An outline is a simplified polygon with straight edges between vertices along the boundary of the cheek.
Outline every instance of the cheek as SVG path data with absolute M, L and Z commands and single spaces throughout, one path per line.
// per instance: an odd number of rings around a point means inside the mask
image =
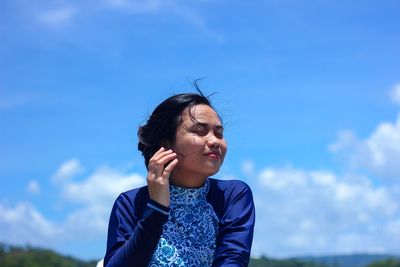
M 187 136 L 176 143 L 175 148 L 174 147 L 175 152 L 180 153 L 184 155 L 187 155 L 195 152 L 199 152 L 203 150 L 206 144 L 206 141 L 200 137 L 194 136 Z
M 195 147 L 203 149 L 205 146 L 207 141 L 203 138 L 198 136 L 193 135 L 192 137 L 191 135 L 191 143 L 193 147 Z
M 222 155 L 223 153 L 224 157 L 227 151 L 227 145 L 225 141 L 223 144 L 221 144 Z

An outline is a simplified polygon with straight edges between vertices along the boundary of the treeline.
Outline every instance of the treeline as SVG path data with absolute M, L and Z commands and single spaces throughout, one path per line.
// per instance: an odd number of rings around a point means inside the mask
M 316 264 L 309 262 L 302 261 L 295 259 L 280 260 L 272 259 L 264 257 L 259 258 L 261 259 L 251 259 L 249 266 L 250 267 L 329 267 L 324 265 Z
M 325 264 L 321 264 L 310 262 L 305 260 L 293 259 L 279 260 L 263 257 L 259 259 L 251 259 L 249 267 L 355 267 L 350 263 L 344 263 L 340 264 L 336 262 L 337 263 Z M 375 261 L 371 263 L 363 265 L 358 265 L 356 266 L 369 267 L 400 267 L 400 259 L 390 258 L 392 259 L 386 259 Z
M 11 246 L 3 244 L 0 244 L 0 267 L 95 267 L 97 262 L 95 261 L 83 261 L 67 256 L 63 256 L 56 253 L 50 250 L 30 247 L 31 246 L 23 247 Z
M 96 267 L 97 261 L 84 261 L 68 256 L 64 256 L 47 249 L 36 248 L 28 246 L 24 247 L 12 246 L 0 243 L 0 267 Z M 342 267 L 341 265 L 335 264 L 327 264 L 323 265 L 306 261 L 305 260 L 293 259 L 278 260 L 265 257 L 262 257 L 258 259 L 251 259 L 249 267 Z M 400 267 L 400 259 L 385 259 L 383 260 L 377 261 L 364 266 L 362 267 Z
M 386 259 L 388 260 L 384 260 L 373 263 L 368 266 L 369 267 L 400 267 L 400 260 L 394 259 Z

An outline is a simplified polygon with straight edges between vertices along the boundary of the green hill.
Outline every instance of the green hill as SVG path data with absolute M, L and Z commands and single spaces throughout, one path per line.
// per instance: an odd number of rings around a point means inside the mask
M 259 258 L 261 259 L 251 259 L 250 262 L 249 267 L 327 267 L 323 265 L 310 262 L 306 262 L 301 260 L 295 259 L 282 259 L 280 260 L 263 257 Z
M 385 259 L 387 260 L 382 260 L 377 262 L 371 263 L 373 264 L 368 265 L 368 267 L 400 267 L 400 260 L 392 259 Z
M 309 257 L 301 257 L 293 258 L 299 260 L 318 264 L 322 264 L 328 267 L 366 267 L 372 264 L 372 263 L 384 261 L 390 259 L 397 261 L 399 261 L 400 257 L 390 255 L 368 254 L 353 254 L 349 255 L 341 255 L 331 256 Z M 382 267 L 386 267 L 386 265 L 382 265 Z M 388 264 L 387 267 L 391 267 Z
M 340 256 L 318 257 L 306 257 L 287 259 L 273 259 L 265 257 L 257 258 L 252 258 L 248 267 L 400 267 L 400 257 L 385 255 L 367 255 L 359 254 L 357 255 Z M 12 246 L 0 243 L 0 267 L 96 267 L 97 261 L 83 261 L 72 257 L 61 255 L 53 251 L 46 249 L 36 248 L 28 246 L 24 247 L 16 246 Z
M 23 247 L 11 246 L 3 244 L 0 244 L 0 267 L 95 267 L 97 262 L 93 261 L 86 262 L 68 256 L 64 256 L 56 253 L 50 250 L 30 247 L 31 246 Z

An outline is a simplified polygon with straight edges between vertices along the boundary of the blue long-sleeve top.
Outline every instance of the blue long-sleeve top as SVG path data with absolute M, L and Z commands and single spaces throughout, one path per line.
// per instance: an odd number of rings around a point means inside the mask
M 111 213 L 108 232 L 107 251 L 104 260 L 104 267 L 120 267 L 127 266 L 132 267 L 149 265 L 163 231 L 163 225 L 168 221 L 170 209 L 159 204 L 149 199 L 147 185 L 121 194 L 115 202 Z M 218 230 L 215 251 L 212 266 L 248 266 L 253 235 L 255 216 L 255 211 L 252 193 L 248 185 L 241 181 L 233 180 L 220 180 L 208 178 L 209 188 L 205 200 L 210 204 L 218 219 Z

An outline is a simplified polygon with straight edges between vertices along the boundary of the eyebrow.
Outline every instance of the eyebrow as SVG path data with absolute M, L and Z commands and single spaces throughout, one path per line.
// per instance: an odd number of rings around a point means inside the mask
M 197 126 L 208 127 L 210 126 L 210 124 L 201 122 L 195 122 L 191 127 Z M 216 125 L 211 128 L 222 129 L 223 131 L 224 127 L 221 125 Z

